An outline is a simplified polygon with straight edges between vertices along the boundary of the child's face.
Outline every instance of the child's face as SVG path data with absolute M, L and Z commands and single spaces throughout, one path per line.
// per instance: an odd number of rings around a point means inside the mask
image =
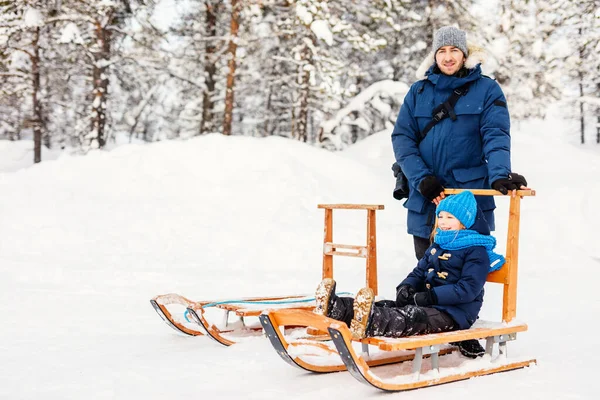
M 462 223 L 451 214 L 445 211 L 441 211 L 438 215 L 438 227 L 442 230 L 458 230 L 462 229 Z

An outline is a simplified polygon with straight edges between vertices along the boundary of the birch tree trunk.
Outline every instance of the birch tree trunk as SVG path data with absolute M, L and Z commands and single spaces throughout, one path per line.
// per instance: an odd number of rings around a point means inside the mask
M 584 52 L 584 47 L 580 44 L 579 53 L 579 69 L 578 73 L 579 83 L 579 90 L 580 100 L 579 104 L 580 118 L 580 138 L 581 144 L 585 144 L 585 125 L 584 104 L 583 100 L 584 92 L 583 84 L 584 78 L 583 74 Z M 582 28 L 579 28 L 579 36 L 582 37 Z
M 597 131 L 596 138 L 596 143 L 600 145 L 600 107 L 596 107 L 596 115 L 597 119 L 596 126 Z M 596 93 L 598 98 L 600 98 L 600 82 L 596 84 Z
M 307 42 L 301 52 L 301 58 L 302 62 L 299 67 L 299 107 L 298 116 L 296 122 L 296 130 L 297 136 L 299 141 L 307 142 L 307 132 L 309 112 L 310 86 L 310 76 L 313 65 L 313 58 L 312 51 Z M 315 43 L 315 39 L 312 34 L 309 38 L 305 38 L 306 41 L 312 41 L 313 47 Z
M 108 64 L 110 56 L 111 32 L 106 28 L 113 19 L 113 12 L 107 18 L 107 22 L 105 26 L 97 19 L 95 23 L 96 45 L 93 51 L 94 62 L 92 69 L 93 86 L 92 119 L 91 123 L 92 127 L 92 133 L 91 142 L 97 141 L 97 148 L 103 148 L 106 143 L 106 131 L 105 133 L 108 89 L 109 81 L 107 74 Z
M 237 41 L 239 26 L 239 14 L 240 0 L 231 0 L 231 8 L 232 6 L 230 29 L 230 37 L 227 54 L 228 54 L 228 66 L 229 70 L 226 84 L 225 107 L 223 129 L 223 135 L 231 135 L 232 127 L 232 117 L 234 101 L 234 81 L 236 69 L 236 61 Z

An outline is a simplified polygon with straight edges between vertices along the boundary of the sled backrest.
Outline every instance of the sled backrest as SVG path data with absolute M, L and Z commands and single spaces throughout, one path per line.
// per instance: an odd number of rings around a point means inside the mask
M 475 195 L 496 196 L 509 197 L 510 201 L 507 239 L 506 248 L 506 263 L 500 269 L 489 274 L 487 278 L 488 282 L 498 283 L 503 285 L 503 298 L 502 321 L 509 322 L 516 317 L 518 266 L 519 235 L 520 223 L 520 205 L 521 197 L 528 196 L 535 196 L 535 190 L 518 190 L 515 197 L 504 195 L 495 190 L 471 189 L 470 191 Z M 446 189 L 445 194 L 458 194 L 466 189 Z
M 372 289 L 377 296 L 378 292 L 377 269 L 376 228 L 376 210 L 384 210 L 384 205 L 344 204 L 319 204 L 318 208 L 325 209 L 324 232 L 323 263 L 322 279 L 333 278 L 333 255 L 366 258 L 366 286 Z M 367 210 L 367 226 L 366 245 L 357 245 L 339 244 L 333 243 L 333 209 L 354 210 Z M 346 250 L 340 252 L 338 249 Z

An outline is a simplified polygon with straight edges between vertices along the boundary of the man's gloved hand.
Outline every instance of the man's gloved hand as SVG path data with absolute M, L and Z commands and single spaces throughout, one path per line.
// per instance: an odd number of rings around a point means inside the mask
M 419 292 L 414 295 L 413 300 L 414 304 L 418 306 L 425 307 L 427 307 L 437 303 L 435 296 L 433 292 L 429 290 L 428 290 L 424 292 Z
M 439 196 L 444 190 L 444 188 L 436 177 L 432 175 L 428 175 L 420 182 L 418 190 L 423 196 L 430 201 L 432 201 Z
M 409 304 L 412 304 L 413 298 L 416 292 L 415 288 L 408 284 L 402 284 L 397 288 L 396 297 L 396 302 L 398 307 L 402 307 Z
M 510 172 L 507 178 L 501 178 L 493 182 L 492 188 L 500 192 L 505 195 L 510 191 L 519 189 L 523 186 L 527 186 L 527 182 L 524 176 L 514 172 Z

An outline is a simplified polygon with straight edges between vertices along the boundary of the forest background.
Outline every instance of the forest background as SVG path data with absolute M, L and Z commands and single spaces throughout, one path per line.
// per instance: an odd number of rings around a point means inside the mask
M 305 0 L 0 0 L 0 139 L 32 141 L 33 162 L 41 161 L 45 151 L 67 151 L 76 154 L 138 141 L 151 142 L 187 138 L 210 133 L 253 136 L 281 136 L 333 150 L 341 150 L 374 133 L 392 127 L 408 85 L 416 80 L 415 72 L 429 52 L 434 30 L 445 25 L 454 25 L 468 31 L 468 39 L 488 52 L 483 72 L 498 81 L 505 92 L 514 124 L 529 118 L 546 117 L 549 109 L 572 121 L 572 134 L 581 142 L 600 142 L 600 0 L 497 0 L 491 1 L 381 0 L 323 1 Z

